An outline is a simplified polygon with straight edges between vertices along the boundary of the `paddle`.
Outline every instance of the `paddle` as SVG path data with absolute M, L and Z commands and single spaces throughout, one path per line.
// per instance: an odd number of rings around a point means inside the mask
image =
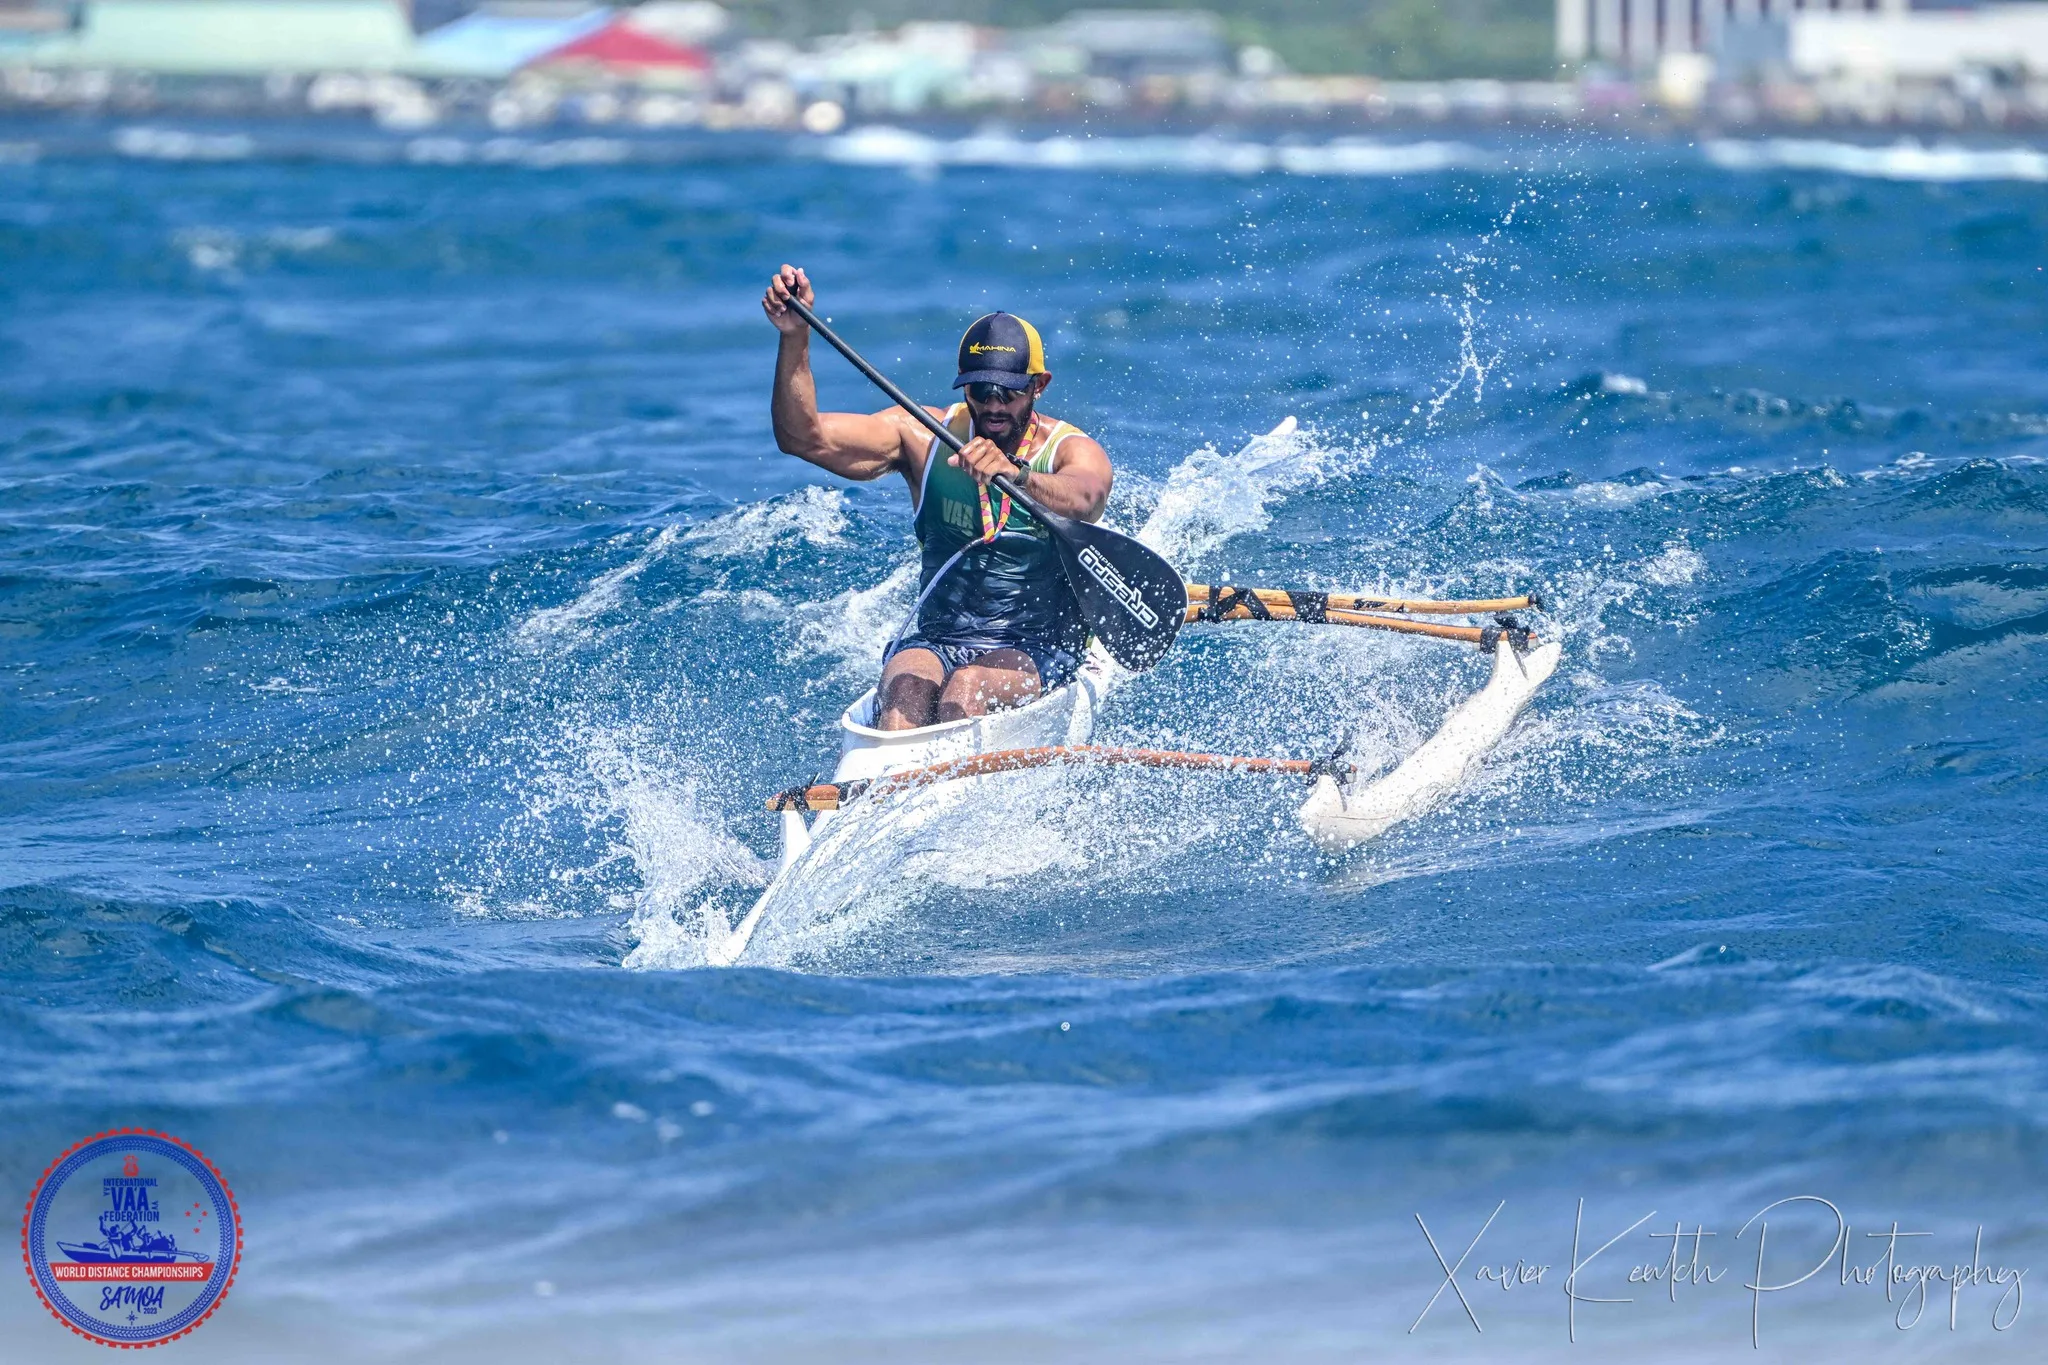
M 1183 621 L 1188 600 L 1186 583 L 1165 557 L 1127 536 L 1097 525 L 1069 518 L 1044 508 L 1007 477 L 998 475 L 990 481 L 1048 529 L 1059 553 L 1069 584 L 1094 635 L 1121 666 L 1134 671 L 1150 668 L 1166 653 Z M 958 453 L 965 443 L 852 349 L 799 300 L 789 296 L 786 305 L 896 403 L 916 418 L 950 449 Z

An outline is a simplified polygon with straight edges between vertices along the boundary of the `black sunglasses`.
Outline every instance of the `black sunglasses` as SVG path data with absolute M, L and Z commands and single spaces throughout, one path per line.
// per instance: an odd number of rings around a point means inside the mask
M 977 403 L 1007 403 L 1026 390 L 1022 388 L 1013 389 L 1006 386 L 990 382 L 973 382 L 966 386 L 967 395 Z

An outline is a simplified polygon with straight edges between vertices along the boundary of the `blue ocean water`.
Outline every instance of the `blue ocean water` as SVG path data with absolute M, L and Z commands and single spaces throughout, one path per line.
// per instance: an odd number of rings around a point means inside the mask
M 193 1141 L 235 1185 L 248 1246 L 229 1304 L 184 1347 L 238 1360 L 1133 1360 L 2041 1358 L 2043 1311 L 1983 1278 L 1857 1282 L 1851 1264 L 2048 1266 L 2043 777 L 2048 777 L 2048 162 L 2034 149 L 1555 137 L 1265 142 L 1249 137 L 1029 140 L 869 130 L 838 141 L 392 138 L 285 128 L 13 124 L 0 141 L 0 1185 L 18 1199 L 72 1141 L 131 1124 Z M 915 393 L 942 398 L 959 328 L 991 306 L 1038 322 L 1057 378 L 1044 406 L 1102 438 L 1119 468 L 1111 519 L 1154 536 L 1192 577 L 1413 594 L 1543 591 L 1566 662 L 1484 770 L 1441 810 L 1344 859 L 1320 858 L 1291 822 L 1300 790 L 1260 779 L 1020 775 L 904 848 L 871 849 L 770 928 L 741 970 L 703 967 L 704 925 L 750 905 L 774 858 L 762 795 L 818 772 L 913 589 L 905 489 L 844 485 L 773 451 L 765 403 L 774 340 L 756 300 L 781 261 L 808 267 L 828 317 Z M 1364 631 L 1201 628 L 1110 702 L 1103 741 L 1394 762 L 1485 676 L 1473 651 Z M 91 1359 L 20 1283 L 0 1295 L 9 1359 Z M 879 403 L 820 347 L 827 404 Z M 1637 1275 L 1699 1248 L 1719 1278 Z M 1838 1244 L 1845 1267 L 1771 1293 Z M 1291 414 L 1298 436 L 1247 446 Z

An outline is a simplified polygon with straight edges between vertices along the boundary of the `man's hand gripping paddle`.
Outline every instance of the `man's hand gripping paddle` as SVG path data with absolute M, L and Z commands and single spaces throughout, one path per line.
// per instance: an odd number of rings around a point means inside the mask
M 1138 672 L 1157 663 L 1172 643 L 1187 612 L 1188 589 L 1179 572 L 1162 556 L 1132 538 L 1100 526 L 1062 516 L 1039 505 L 1006 476 L 996 475 L 990 482 L 1041 522 L 1052 535 L 1069 583 L 1094 635 L 1122 667 Z M 897 404 L 927 427 L 945 445 L 957 453 L 965 443 L 866 361 L 818 319 L 810 307 L 791 295 L 783 302 Z

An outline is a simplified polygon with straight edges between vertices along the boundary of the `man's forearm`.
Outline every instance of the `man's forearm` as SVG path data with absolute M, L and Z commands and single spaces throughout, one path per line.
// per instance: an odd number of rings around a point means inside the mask
M 786 453 L 815 460 L 823 452 L 824 436 L 816 399 L 815 382 L 808 361 L 809 334 L 806 330 L 781 333 L 771 404 L 772 425 L 778 448 Z
M 1052 512 L 1074 519 L 1092 521 L 1099 517 L 1106 499 L 1106 490 L 1102 488 L 1100 479 L 1091 474 L 1052 472 L 1019 472 L 1011 477 L 1032 499 Z

